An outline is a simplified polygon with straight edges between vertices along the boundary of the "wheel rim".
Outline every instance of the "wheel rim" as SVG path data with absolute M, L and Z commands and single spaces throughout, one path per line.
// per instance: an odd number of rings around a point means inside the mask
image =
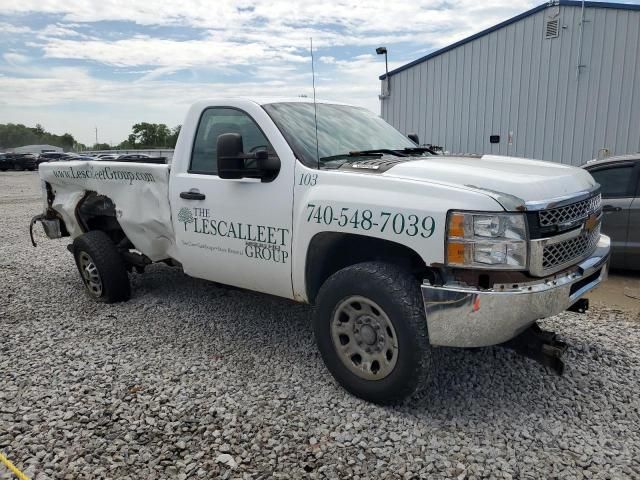
M 360 296 L 352 296 L 342 301 L 335 310 L 331 323 L 331 334 L 333 343 L 338 356 L 344 365 L 353 373 L 359 377 L 368 380 L 379 380 L 384 378 L 392 372 L 397 362 L 398 352 L 397 336 L 392 323 L 382 308 L 370 299 Z
M 100 275 L 98 269 L 89 254 L 83 251 L 79 255 L 79 260 L 80 272 L 85 284 L 92 295 L 99 297 L 102 295 L 103 287 Z

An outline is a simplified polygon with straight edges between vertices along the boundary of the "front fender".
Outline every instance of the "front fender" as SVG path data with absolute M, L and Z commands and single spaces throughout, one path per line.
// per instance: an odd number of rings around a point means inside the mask
M 292 275 L 294 294 L 297 299 L 306 301 L 305 275 L 307 251 L 313 237 L 322 232 L 338 232 L 368 236 L 401 244 L 416 252 L 427 266 L 444 263 L 444 243 L 446 216 L 449 209 L 472 209 L 490 211 L 503 211 L 502 207 L 491 197 L 480 192 L 460 188 L 414 180 L 396 178 L 374 174 L 335 170 L 313 170 L 298 164 L 294 192 Z

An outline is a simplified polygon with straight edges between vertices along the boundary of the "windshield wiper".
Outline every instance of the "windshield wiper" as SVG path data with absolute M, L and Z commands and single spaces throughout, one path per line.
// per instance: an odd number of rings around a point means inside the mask
M 404 157 L 417 154 L 426 153 L 437 155 L 437 153 L 434 149 L 427 147 L 407 147 L 400 149 L 376 149 L 356 151 L 352 151 L 347 153 L 324 157 L 320 157 L 320 161 L 330 161 L 340 159 L 355 157 L 374 157 L 378 158 L 384 155 L 391 155 L 399 157 Z
M 411 154 L 412 153 L 430 153 L 433 155 L 440 155 L 437 148 L 433 148 L 432 146 L 429 146 L 425 147 L 407 147 L 402 149 L 403 152 Z
M 402 149 L 402 152 L 409 153 L 407 154 L 424 153 L 430 153 L 437 156 L 437 152 L 433 149 L 429 147 L 407 147 Z
M 334 155 L 333 156 L 321 157 L 319 161 L 329 161 L 346 158 L 353 157 L 372 157 L 379 158 L 383 156 L 383 152 L 377 151 L 354 151 L 342 154 Z
M 351 156 L 359 156 L 363 154 L 367 155 L 372 154 L 377 154 L 381 155 L 387 154 L 397 156 L 407 156 L 404 153 L 406 149 L 374 149 L 370 150 L 367 150 L 351 152 L 350 153 Z
M 402 157 L 408 156 L 406 154 L 411 152 L 406 152 L 401 149 L 372 149 L 370 150 L 353 151 L 346 153 L 332 156 L 324 157 L 319 158 L 322 161 L 329 161 L 337 159 L 347 158 L 354 157 L 374 157 L 379 158 L 385 155 L 390 155 Z

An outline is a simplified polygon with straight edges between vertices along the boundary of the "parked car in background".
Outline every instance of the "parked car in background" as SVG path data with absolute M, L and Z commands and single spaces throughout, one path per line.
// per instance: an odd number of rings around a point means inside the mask
M 32 154 L 27 154 L 7 153 L 2 155 L 5 157 L 0 161 L 0 171 L 13 170 L 28 170 L 32 171 L 36 170 L 38 166 L 36 157 Z
M 69 153 L 57 159 L 60 161 L 82 160 L 86 161 L 87 160 L 96 160 L 92 157 L 87 155 L 85 155 L 74 153 Z
M 611 263 L 612 268 L 640 270 L 640 153 L 611 157 L 601 160 L 590 161 L 584 167 L 595 179 L 601 186 L 603 209 L 602 229 L 604 233 L 610 237 L 612 250 Z
M 57 160 L 66 155 L 64 152 L 46 152 L 41 154 L 40 154 L 37 160 L 38 165 L 42 163 L 50 161 Z
M 39 157 L 39 164 L 46 163 L 64 161 L 68 160 L 71 156 L 68 154 L 64 153 L 57 156 L 53 157 L 46 158 L 42 160 L 41 161 Z
M 119 155 L 115 154 L 99 154 L 93 159 L 96 160 L 115 160 L 117 159 Z
M 148 155 L 144 154 L 124 154 L 117 157 L 116 161 L 123 162 L 151 163 L 164 164 L 166 163 L 166 157 L 152 157 Z
M 8 158 L 7 154 L 3 153 L 0 153 L 0 171 L 5 171 L 9 168 L 7 166 L 8 164 Z
M 150 158 L 150 156 L 146 154 L 123 154 L 118 157 L 118 159 L 134 161 L 132 160 L 139 160 L 146 159 Z

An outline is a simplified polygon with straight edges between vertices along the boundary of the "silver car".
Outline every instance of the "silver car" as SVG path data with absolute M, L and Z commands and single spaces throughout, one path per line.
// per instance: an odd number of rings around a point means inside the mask
M 611 157 L 601 160 L 592 161 L 583 166 L 595 179 L 601 185 L 603 212 L 602 228 L 604 233 L 611 238 L 611 268 L 640 270 L 640 153 Z

